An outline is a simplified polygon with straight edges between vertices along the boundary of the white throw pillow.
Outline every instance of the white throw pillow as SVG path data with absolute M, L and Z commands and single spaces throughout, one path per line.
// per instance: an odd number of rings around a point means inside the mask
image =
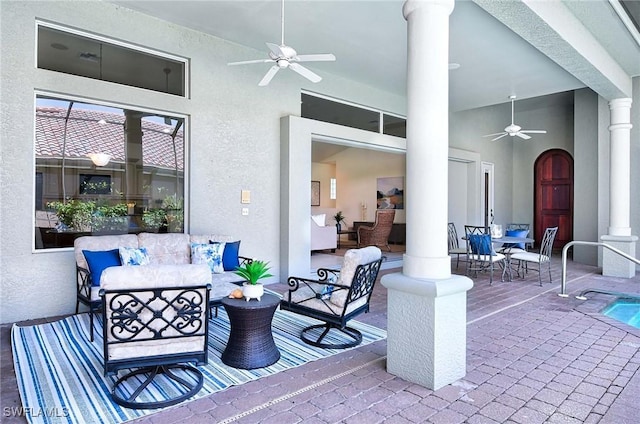
M 326 218 L 326 214 L 320 214 L 316 215 L 312 215 L 311 217 L 317 225 L 323 227 L 325 226 Z
M 223 261 L 222 260 L 225 244 L 223 241 L 222 243 L 208 244 L 191 243 L 191 264 L 207 264 L 210 268 L 212 273 L 217 274 L 224 273 Z

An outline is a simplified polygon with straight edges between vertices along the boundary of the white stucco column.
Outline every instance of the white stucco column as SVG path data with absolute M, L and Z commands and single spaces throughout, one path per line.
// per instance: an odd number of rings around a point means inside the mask
M 462 378 L 466 373 L 466 292 L 474 285 L 469 278 L 451 274 L 451 264 L 447 245 L 448 197 L 448 64 L 449 16 L 453 10 L 455 0 L 407 0 L 403 7 L 403 13 L 408 23 L 406 188 L 405 206 L 406 210 L 407 244 L 402 273 L 388 274 L 382 278 L 382 283 L 388 290 L 388 316 L 387 371 L 404 379 L 435 390 Z
M 630 137 L 632 125 L 630 121 L 630 115 L 632 102 L 632 98 L 620 98 L 609 101 L 609 105 L 611 113 L 609 130 L 610 134 L 610 176 L 609 187 L 610 191 L 609 206 L 609 233 L 601 237 L 602 241 L 619 249 L 630 255 L 635 257 L 635 247 L 638 236 L 631 235 L 630 220 L 630 180 L 631 176 L 630 169 Z M 604 248 L 603 255 L 603 275 L 630 278 L 635 275 L 635 264 Z

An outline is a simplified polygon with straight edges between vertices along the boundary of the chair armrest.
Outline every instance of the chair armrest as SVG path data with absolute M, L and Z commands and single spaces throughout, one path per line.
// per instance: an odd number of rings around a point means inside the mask
M 323 287 L 330 286 L 333 288 L 323 295 L 329 296 L 335 292 L 343 290 L 349 290 L 349 286 L 337 284 L 327 280 L 326 279 L 320 280 L 309 279 L 300 277 L 289 277 L 287 282 L 290 287 L 288 293 L 288 298 L 286 302 L 292 303 L 291 297 L 293 292 L 300 290 L 301 286 L 309 289 L 314 295 L 294 303 L 301 303 L 307 300 L 314 299 L 321 299 L 323 294 L 322 289 L 318 289 L 317 285 Z M 330 272 L 334 270 L 326 270 Z

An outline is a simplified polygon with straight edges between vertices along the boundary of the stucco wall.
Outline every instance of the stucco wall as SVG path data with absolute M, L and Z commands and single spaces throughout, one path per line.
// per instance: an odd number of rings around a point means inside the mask
M 1 213 L 0 228 L 1 246 L 0 319 L 2 323 L 69 313 L 75 309 L 75 281 L 74 262 L 71 250 L 33 253 L 33 188 L 34 91 L 38 90 L 187 115 L 190 140 L 188 184 L 190 202 L 187 206 L 191 233 L 229 233 L 242 240 L 241 254 L 271 260 L 274 275 L 279 275 L 280 213 L 280 117 L 291 114 L 299 115 L 301 88 L 313 90 L 397 113 L 404 113 L 404 99 L 333 76 L 314 86 L 293 72 L 281 72 L 267 88 L 256 86 L 266 69 L 259 67 L 228 67 L 225 63 L 264 54 L 216 38 L 155 19 L 106 2 L 60 2 L 2 2 L 0 37 L 2 51 L 1 102 L 2 118 L 1 141 Z M 45 20 L 185 57 L 190 60 L 191 97 L 183 98 L 34 68 L 36 18 Z M 241 216 L 240 193 L 242 189 L 251 190 L 250 216 Z

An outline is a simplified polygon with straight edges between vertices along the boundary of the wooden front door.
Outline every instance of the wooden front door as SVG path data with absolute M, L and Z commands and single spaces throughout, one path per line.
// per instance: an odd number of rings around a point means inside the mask
M 536 161 L 534 167 L 535 196 L 534 201 L 534 235 L 537 246 L 541 242 L 544 232 L 547 227 L 559 226 L 553 248 L 561 248 L 573 239 L 573 159 L 569 153 L 560 149 L 552 149 L 541 154 Z

